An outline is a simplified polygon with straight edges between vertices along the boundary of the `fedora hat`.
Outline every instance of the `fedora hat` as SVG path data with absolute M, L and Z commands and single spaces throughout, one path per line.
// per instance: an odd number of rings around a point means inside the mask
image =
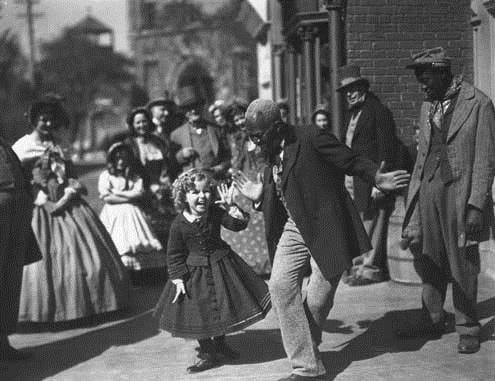
M 446 50 L 442 47 L 434 47 L 436 48 L 426 49 L 411 55 L 412 63 L 406 66 L 406 68 L 411 69 L 415 69 L 421 67 L 431 67 L 435 68 L 446 67 L 451 67 L 451 58 L 446 55 Z
M 185 86 L 178 89 L 177 92 L 178 105 L 183 108 L 188 108 L 192 106 L 199 105 L 204 105 L 204 100 L 198 93 L 197 89 L 193 86 Z
M 151 100 L 146 104 L 146 108 L 149 110 L 147 111 L 151 111 L 151 108 L 158 105 L 170 106 L 172 107 L 176 106 L 175 102 L 171 99 L 170 99 L 163 97 L 159 97 Z
M 360 66 L 350 65 L 346 65 L 339 68 L 339 76 L 340 80 L 339 87 L 335 90 L 342 91 L 349 86 L 353 84 L 359 83 L 363 83 L 369 86 L 369 81 L 361 76 L 360 70 Z

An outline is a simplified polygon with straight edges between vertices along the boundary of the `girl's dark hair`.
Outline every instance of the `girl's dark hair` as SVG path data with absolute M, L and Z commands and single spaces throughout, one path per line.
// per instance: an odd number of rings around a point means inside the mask
M 139 164 L 131 148 L 127 145 L 121 142 L 119 142 L 112 145 L 109 149 L 107 155 L 107 169 L 111 175 L 115 175 L 116 171 L 116 156 L 118 152 L 124 151 L 128 153 L 129 162 L 124 174 L 127 180 L 139 173 Z
M 238 102 L 234 102 L 227 107 L 226 113 L 226 117 L 228 122 L 233 125 L 234 121 L 234 117 L 241 114 L 243 115 L 246 113 L 247 107 L 246 105 Z
M 56 124 L 55 129 L 62 127 L 68 128 L 70 124 L 70 119 L 69 115 L 62 105 L 63 98 L 56 94 L 49 93 L 43 96 L 38 100 L 33 103 L 29 108 L 28 112 L 25 114 L 31 126 L 35 127 L 37 123 L 37 119 L 41 114 L 46 113 L 52 114 L 55 120 Z
M 311 119 L 312 123 L 315 124 L 316 124 L 316 116 L 319 114 L 325 115 L 326 116 L 329 123 L 330 123 L 331 116 L 329 111 L 325 109 L 318 109 L 312 114 Z
M 202 169 L 193 168 L 181 174 L 174 182 L 172 188 L 172 199 L 173 199 L 175 208 L 180 212 L 188 208 L 186 197 L 187 192 L 195 189 L 195 182 L 205 180 L 208 187 L 212 190 L 212 194 L 214 194 L 214 191 L 217 184 L 213 178 L 210 172 Z
M 153 125 L 151 115 L 148 110 L 144 107 L 138 107 L 133 109 L 129 112 L 129 113 L 126 119 L 126 122 L 127 126 L 131 133 L 131 135 L 135 136 L 136 135 L 135 130 L 133 125 L 135 116 L 138 114 L 143 114 L 147 120 L 149 132 L 151 132 L 153 128 Z

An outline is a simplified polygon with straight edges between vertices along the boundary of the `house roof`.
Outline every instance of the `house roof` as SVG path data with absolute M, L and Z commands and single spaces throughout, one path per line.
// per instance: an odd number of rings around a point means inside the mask
M 269 26 L 269 24 L 265 22 L 259 14 L 250 3 L 249 1 L 243 1 L 240 6 L 239 12 L 237 16 L 236 21 L 242 24 L 248 33 L 255 39 L 259 41 L 264 44 L 267 38 L 267 33 Z
M 100 21 L 91 15 L 87 15 L 87 16 L 70 28 L 73 32 L 82 33 L 100 34 L 105 33 L 112 33 L 113 29 L 104 24 Z

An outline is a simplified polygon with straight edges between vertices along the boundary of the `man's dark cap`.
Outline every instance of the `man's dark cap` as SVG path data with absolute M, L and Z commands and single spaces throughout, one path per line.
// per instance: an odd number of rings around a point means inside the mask
M 451 67 L 451 58 L 446 55 L 446 50 L 442 47 L 436 47 L 434 48 L 428 49 L 415 53 L 411 55 L 412 63 L 405 67 L 409 69 L 424 68 L 434 68 Z

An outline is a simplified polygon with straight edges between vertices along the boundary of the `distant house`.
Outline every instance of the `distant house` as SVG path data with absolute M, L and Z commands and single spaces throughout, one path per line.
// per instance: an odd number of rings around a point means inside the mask
M 194 86 L 199 94 L 209 103 L 216 98 L 228 99 L 235 97 L 249 101 L 258 96 L 258 72 L 257 43 L 266 41 L 267 25 L 248 1 L 234 0 L 212 1 L 196 1 L 158 0 L 152 1 L 128 0 L 129 22 L 129 34 L 139 82 L 147 91 L 151 98 L 165 95 L 174 96 L 179 88 L 186 86 Z
M 102 149 L 107 138 L 120 132 L 126 129 L 124 120 L 128 107 L 128 96 L 121 91 L 111 87 L 100 89 L 93 99 L 85 121 L 80 127 L 78 133 L 78 137 L 74 143 L 74 150 L 79 156 L 90 151 L 90 156 L 94 152 Z M 97 48 L 114 50 L 114 34 L 113 29 L 103 23 L 92 15 L 88 14 L 80 21 L 68 28 L 71 34 L 82 36 L 93 43 Z

